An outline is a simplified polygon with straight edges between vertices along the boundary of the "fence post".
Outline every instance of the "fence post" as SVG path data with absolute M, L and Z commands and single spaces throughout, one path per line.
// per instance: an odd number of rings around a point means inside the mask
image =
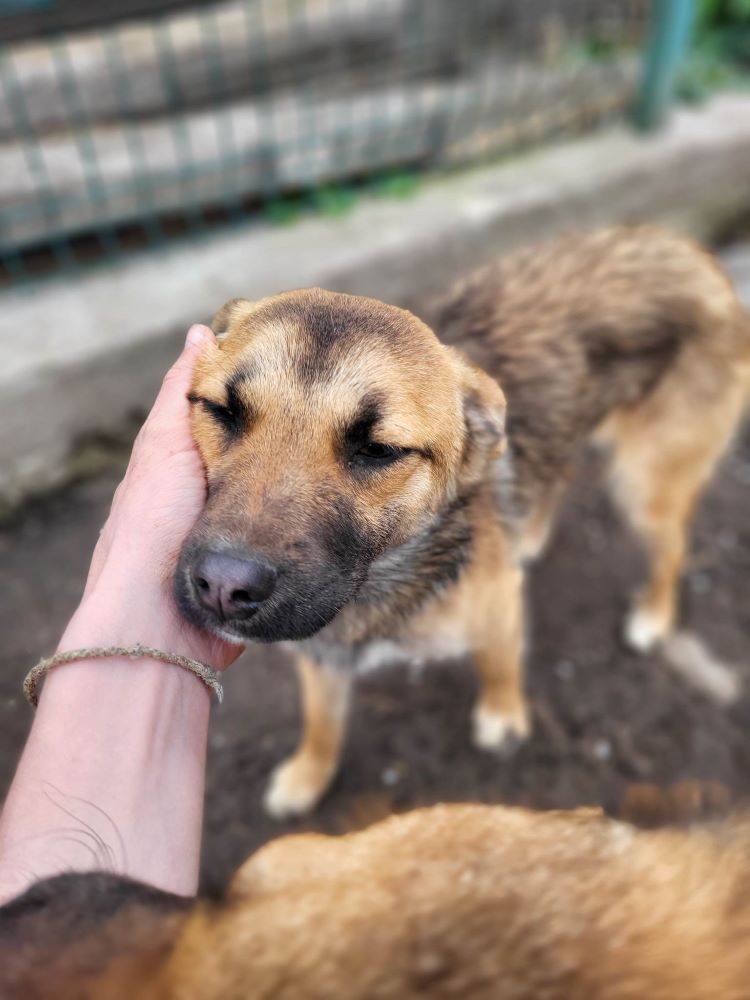
M 644 131 L 658 127 L 662 123 L 673 97 L 677 73 L 690 39 L 695 13 L 695 0 L 652 0 L 649 34 L 645 50 L 641 86 L 634 113 L 635 124 Z

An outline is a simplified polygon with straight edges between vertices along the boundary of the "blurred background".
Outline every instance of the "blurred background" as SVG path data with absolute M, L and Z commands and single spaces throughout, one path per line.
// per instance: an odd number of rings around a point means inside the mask
M 314 284 L 384 298 L 430 318 L 430 300 L 451 281 L 492 256 L 564 229 L 617 221 L 656 220 L 694 234 L 719 252 L 747 302 L 750 295 L 750 0 L 225 0 L 198 5 L 182 0 L 0 0 L 0 588 L 0 798 L 6 788 L 30 718 L 20 695 L 21 677 L 40 654 L 51 651 L 80 594 L 88 559 L 139 423 L 189 323 L 207 320 L 225 300 Z M 639 553 L 597 486 L 595 462 L 586 458 L 550 551 L 533 575 L 529 686 L 535 735 L 513 761 L 500 761 L 470 748 L 467 722 L 474 681 L 465 664 L 440 665 L 417 676 L 395 668 L 361 679 L 342 776 L 319 813 L 299 827 L 345 830 L 391 811 L 440 799 L 512 801 L 543 807 L 598 803 L 614 811 L 628 782 L 715 778 L 741 797 L 750 788 L 750 707 L 743 691 L 748 672 L 750 537 L 750 435 L 744 433 L 702 505 L 684 592 L 684 625 L 708 643 L 734 696 L 718 695 L 658 655 L 639 660 L 619 647 L 618 625 L 642 568 Z M 294 678 L 281 652 L 255 649 L 228 675 L 228 697 L 213 718 L 203 882 L 214 889 L 252 848 L 284 828 L 263 817 L 259 798 L 272 765 L 293 748 L 299 726 Z
M 332 211 L 343 208 L 361 184 L 386 179 L 394 186 L 409 184 L 411 173 L 467 164 L 558 135 L 587 129 L 630 106 L 638 76 L 638 53 L 646 32 L 646 4 L 639 2 L 480 0 L 246 0 L 195 6 L 178 3 L 40 4 L 0 21 L 0 37 L 6 45 L 2 67 L 3 106 L 0 127 L 4 147 L 2 218 L 6 278 L 86 262 L 253 216 L 261 206 L 271 218 L 288 218 L 307 203 Z

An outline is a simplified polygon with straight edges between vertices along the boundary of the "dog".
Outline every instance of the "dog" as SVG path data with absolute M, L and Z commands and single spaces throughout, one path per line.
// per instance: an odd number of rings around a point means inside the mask
M 692 510 L 744 412 L 750 389 L 750 322 L 728 280 L 711 256 L 685 238 L 648 226 L 618 227 L 560 238 L 492 262 L 459 284 L 435 306 L 435 333 L 410 312 L 370 299 L 308 288 L 253 302 L 235 298 L 213 320 L 220 349 L 199 362 L 190 396 L 194 435 L 208 474 L 206 509 L 183 547 L 174 585 L 180 609 L 191 622 L 231 641 L 287 642 L 296 654 L 305 726 L 299 748 L 272 776 L 264 804 L 274 817 L 306 813 L 318 802 L 337 772 L 352 681 L 357 672 L 385 659 L 429 659 L 471 653 L 480 681 L 473 717 L 473 740 L 481 748 L 507 753 L 530 733 L 522 679 L 524 567 L 542 552 L 579 446 L 591 440 L 605 450 L 614 493 L 649 555 L 649 576 L 624 626 L 625 640 L 645 652 L 667 637 L 675 624 L 677 591 Z
M 750 821 L 742 817 L 680 829 L 641 830 L 591 809 L 557 813 L 469 804 L 432 807 L 393 817 L 344 838 L 307 834 L 284 837 L 265 846 L 239 869 L 223 898 L 195 902 L 110 874 L 68 874 L 42 881 L 0 910 L 0 994 L 7 1000 L 54 996 L 60 1000 L 204 1000 L 238 998 L 287 1000 L 409 1000 L 459 997 L 473 1000 L 747 1000 L 750 981 Z

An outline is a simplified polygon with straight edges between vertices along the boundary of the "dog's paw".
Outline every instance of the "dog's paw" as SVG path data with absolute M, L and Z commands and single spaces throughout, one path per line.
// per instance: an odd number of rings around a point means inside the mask
M 294 756 L 278 766 L 273 773 L 264 797 L 264 808 L 268 815 L 279 820 L 305 815 L 312 811 L 328 787 L 331 775 L 327 769 L 321 767 L 319 763 L 302 756 Z
M 646 609 L 642 608 L 635 608 L 627 617 L 624 625 L 623 636 L 625 644 L 632 650 L 639 653 L 647 653 L 651 651 L 666 638 L 670 630 L 668 622 Z
M 480 703 L 475 707 L 472 717 L 473 743 L 477 748 L 505 755 L 511 755 L 529 735 L 530 727 L 526 712 L 522 709 L 513 715 L 505 714 L 487 708 Z

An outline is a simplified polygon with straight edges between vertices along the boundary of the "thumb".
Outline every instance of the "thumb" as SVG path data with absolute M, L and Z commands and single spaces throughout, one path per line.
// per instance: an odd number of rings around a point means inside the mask
M 171 411 L 176 407 L 181 410 L 186 407 L 185 398 L 190 388 L 196 362 L 205 349 L 216 349 L 216 341 L 212 330 L 206 326 L 195 323 L 188 331 L 184 347 L 180 355 L 164 377 L 161 388 L 154 405 L 154 413 L 161 413 L 165 410 Z
M 189 329 L 187 333 L 184 351 L 188 352 L 192 349 L 197 348 L 200 350 L 208 342 L 215 343 L 215 336 L 212 330 L 208 326 L 201 324 L 193 324 Z

